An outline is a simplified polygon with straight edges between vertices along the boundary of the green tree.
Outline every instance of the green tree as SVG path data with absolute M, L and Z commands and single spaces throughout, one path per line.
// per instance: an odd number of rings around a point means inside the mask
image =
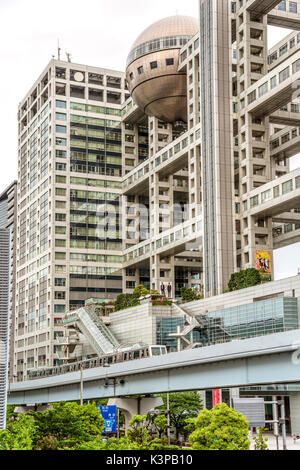
M 0 432 L 0 450 L 32 450 L 35 437 L 35 427 L 33 418 L 27 415 L 18 415 L 17 419 L 13 421 L 8 421 L 7 425 L 6 430 Z
M 237 273 L 232 274 L 232 275 L 228 284 L 228 288 L 230 292 L 231 292 L 258 285 L 262 283 L 262 277 L 261 272 L 253 268 L 248 268 L 250 269 L 242 270 Z
M 138 298 L 139 299 L 140 297 L 144 297 L 150 294 L 149 290 L 142 285 L 138 285 L 134 290 L 133 294 L 132 294 L 134 298 Z
M 159 439 L 161 439 L 167 428 L 168 424 L 167 417 L 164 415 L 158 415 L 154 420 L 153 422 L 155 427 L 156 428 L 159 435 Z
M 137 445 L 141 448 L 147 448 L 150 443 L 150 435 L 148 429 L 147 429 L 149 424 L 147 420 L 147 415 L 135 415 L 129 422 L 129 427 L 126 437 L 128 438 L 129 442 Z
M 184 303 L 185 301 L 185 303 L 194 301 L 202 299 L 203 297 L 197 290 L 190 288 L 182 287 L 180 290 L 181 296 Z
M 204 409 L 199 416 L 189 421 L 188 429 L 193 431 L 189 437 L 190 442 L 193 450 L 249 450 L 250 446 L 250 442 L 248 438 L 248 423 L 245 417 L 240 413 L 230 408 L 225 404 L 221 404 L 210 410 Z
M 88 441 L 100 436 L 104 426 L 104 421 L 98 409 L 92 404 L 81 406 L 76 403 L 55 403 L 52 409 L 49 409 L 45 412 L 32 412 L 35 421 L 36 431 L 36 443 L 42 440 L 46 437 L 55 437 L 59 443 L 59 447 L 68 446 L 73 443 L 78 443 Z
M 202 402 L 198 393 L 196 392 L 185 392 L 181 393 L 174 393 L 169 395 L 170 421 L 170 425 L 176 429 L 176 436 L 178 439 L 179 433 L 187 435 L 186 424 L 186 420 L 189 419 L 195 418 L 203 408 Z M 161 410 L 167 411 L 167 396 L 168 395 L 164 394 L 160 396 L 163 397 L 164 405 L 158 408 Z
M 115 309 L 115 311 L 118 311 L 126 309 L 131 307 L 132 305 L 132 294 L 119 294 L 117 298 L 114 305 Z
M 266 438 L 264 438 L 264 434 L 267 430 L 266 428 L 261 427 L 257 429 L 257 435 L 253 437 L 253 439 L 255 443 L 255 449 L 257 450 L 261 450 L 263 451 L 268 450 L 268 446 L 266 442 L 269 440 Z

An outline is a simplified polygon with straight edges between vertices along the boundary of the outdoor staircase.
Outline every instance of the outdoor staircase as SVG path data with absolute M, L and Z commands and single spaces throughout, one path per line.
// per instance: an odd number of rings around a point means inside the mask
M 87 308 L 80 308 L 79 310 L 71 312 L 65 316 L 64 323 L 65 326 L 71 326 L 72 324 L 77 326 L 86 338 L 98 356 L 102 356 L 113 352 L 120 347 L 120 345 L 103 321 L 94 312 Z

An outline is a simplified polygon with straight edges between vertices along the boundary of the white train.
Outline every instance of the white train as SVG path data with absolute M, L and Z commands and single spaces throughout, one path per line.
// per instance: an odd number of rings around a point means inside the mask
M 66 364 L 52 367 L 29 371 L 28 376 L 29 380 L 44 378 L 69 373 L 86 369 L 90 369 L 98 367 L 107 367 L 113 364 L 135 360 L 148 358 L 167 354 L 166 346 L 157 345 L 153 346 L 145 346 L 131 349 L 123 350 L 99 357 L 79 362 Z

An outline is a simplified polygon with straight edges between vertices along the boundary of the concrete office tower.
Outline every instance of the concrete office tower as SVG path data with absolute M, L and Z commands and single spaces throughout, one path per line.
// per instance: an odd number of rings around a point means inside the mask
M 176 264 L 185 252 L 186 268 L 191 267 L 191 272 L 183 281 L 184 285 L 202 284 L 207 298 L 226 291 L 231 272 L 252 267 L 260 269 L 270 276 L 274 275 L 273 250 L 300 241 L 300 169 L 290 171 L 290 158 L 299 153 L 299 115 L 300 35 L 294 31 L 268 52 L 268 25 L 294 29 L 300 29 L 300 2 L 256 0 L 239 2 L 224 0 L 200 0 L 200 14 L 199 31 L 180 51 L 178 71 L 187 74 L 187 130 L 182 128 L 178 137 L 175 125 L 158 123 L 155 118 L 149 118 L 149 159 L 125 175 L 123 192 L 128 201 L 137 201 L 141 193 L 149 199 L 149 240 L 135 240 L 134 244 L 126 240 L 124 285 L 138 282 L 138 269 L 150 268 L 150 285 L 158 290 L 163 282 L 172 283 L 178 296 L 180 284 Z M 186 221 L 173 220 L 173 204 L 177 181 L 186 188 L 187 216 Z M 127 111 L 122 120 L 134 126 L 141 118 L 142 109 L 128 103 Z M 142 80 L 143 73 L 147 75 L 149 58 L 145 54 L 143 70 L 128 70 Z M 194 259 L 199 265 L 188 265 Z
M 122 189 L 122 135 L 121 124 L 122 106 L 129 94 L 125 87 L 124 73 L 59 61 L 52 60 L 19 105 L 19 153 L 17 281 L 14 372 L 20 381 L 26 377 L 26 370 L 60 363 L 68 358 L 64 348 L 66 341 L 61 317 L 68 311 L 84 305 L 85 300 L 92 297 L 110 300 L 122 292 L 122 251 L 120 205 Z
M 5 429 L 6 421 L 7 390 L 8 388 L 8 365 L 9 343 L 9 309 L 10 305 L 9 300 L 9 286 L 10 278 L 9 280 L 10 262 L 10 231 L 7 229 L 0 228 L 0 430 Z
M 16 276 L 16 238 L 15 234 L 17 217 L 17 181 L 15 181 L 5 189 L 0 196 L 0 228 L 7 228 L 10 232 L 10 343 L 9 366 L 9 375 L 12 379 L 13 371 L 13 348 L 14 340 L 13 342 L 15 313 L 15 298 Z

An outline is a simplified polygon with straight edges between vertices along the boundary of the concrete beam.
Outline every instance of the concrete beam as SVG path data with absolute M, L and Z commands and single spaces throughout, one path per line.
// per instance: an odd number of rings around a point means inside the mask
M 283 248 L 300 242 L 300 229 L 296 230 L 294 230 L 288 233 L 283 234 L 277 237 L 273 237 L 273 246 L 275 250 Z
M 290 212 L 286 212 L 274 217 L 273 220 L 274 223 L 282 223 L 286 224 L 290 223 L 295 224 L 299 224 L 300 222 L 300 213 Z
M 108 406 L 115 406 L 123 412 L 125 419 L 125 428 L 127 429 L 129 426 L 129 422 L 133 416 L 138 415 L 147 415 L 151 410 L 163 405 L 163 400 L 160 396 L 156 398 L 124 398 L 110 399 L 108 402 Z
M 246 4 L 246 8 L 247 10 L 252 12 L 258 16 L 262 16 L 265 15 L 275 8 L 280 2 L 280 0 L 249 0 Z
M 195 390 L 203 390 L 215 388 L 232 388 L 255 385 L 261 385 L 283 383 L 299 383 L 300 379 L 298 359 L 300 340 L 300 329 L 283 333 L 255 338 L 175 353 L 162 356 L 111 365 L 111 368 L 99 368 L 84 370 L 83 377 L 83 396 L 84 400 L 99 398 L 116 398 L 140 395 Z M 11 384 L 9 404 L 46 403 L 73 400 L 78 400 L 80 395 L 80 373 L 76 372 L 54 377 L 27 382 Z
M 268 13 L 267 19 L 268 25 L 273 26 L 295 30 L 300 30 L 299 13 L 292 13 L 287 11 L 277 10 L 279 9 L 274 9 Z M 296 0 L 298 12 L 300 11 L 300 4 L 299 0 Z
M 300 51 L 299 51 L 290 57 L 250 87 L 245 95 L 245 103 L 247 111 L 259 116 L 267 116 L 273 113 L 285 105 L 295 100 L 299 95 L 299 91 L 300 69 L 293 71 L 293 65 L 300 57 Z M 261 96 L 259 96 L 259 88 L 266 84 L 268 85 L 268 91 Z M 287 67 L 289 69 L 287 78 L 280 82 L 280 75 Z M 246 103 L 250 95 L 256 92 L 256 98 L 248 105 Z M 271 80 L 275 77 L 276 79 L 276 85 L 272 89 Z
M 270 124 L 274 124 L 288 126 L 296 126 L 300 127 L 300 117 L 298 113 L 293 113 L 282 111 L 277 111 L 269 116 Z

